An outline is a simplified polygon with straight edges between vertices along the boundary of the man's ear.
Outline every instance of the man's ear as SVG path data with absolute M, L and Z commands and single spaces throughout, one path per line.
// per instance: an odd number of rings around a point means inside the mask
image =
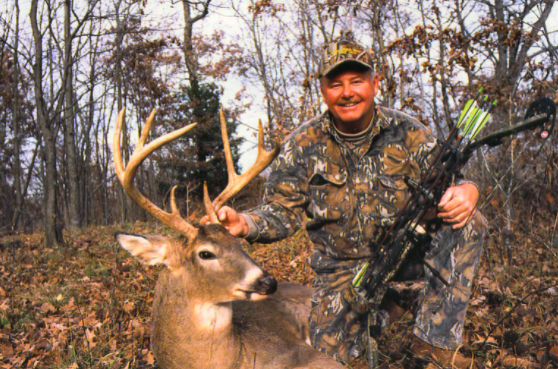
M 169 240 L 164 237 L 158 236 L 143 236 L 132 234 L 120 233 L 116 233 L 115 237 L 119 244 L 140 262 L 147 265 L 162 265 L 169 266 L 168 258 L 167 256 L 169 252 L 170 244 Z
M 373 93 L 374 97 L 378 92 L 379 90 L 379 77 L 378 73 L 372 72 L 373 73 L 374 73 L 372 84 Z

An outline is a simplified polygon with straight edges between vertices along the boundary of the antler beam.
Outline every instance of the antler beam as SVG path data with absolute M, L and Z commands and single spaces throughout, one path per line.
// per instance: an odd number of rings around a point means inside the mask
M 279 143 L 275 140 L 275 147 L 270 151 L 266 151 L 264 146 L 263 131 L 261 120 L 259 120 L 258 147 L 258 153 L 256 161 L 246 172 L 239 176 L 235 171 L 226 127 L 226 123 L 222 109 L 220 110 L 220 119 L 223 143 L 228 174 L 228 184 L 222 193 L 212 202 L 208 197 L 206 185 L 204 183 L 204 203 L 206 208 L 206 212 L 209 218 L 211 223 L 220 223 L 215 211 L 222 207 L 225 202 L 237 193 L 268 166 L 279 153 Z
M 113 138 L 113 151 L 115 168 L 118 178 L 121 183 L 126 194 L 136 202 L 143 209 L 166 225 L 178 231 L 182 234 L 190 239 L 196 236 L 198 230 L 181 217 L 175 199 L 175 185 L 171 191 L 171 213 L 165 212 L 154 204 L 135 188 L 133 181 L 139 167 L 146 158 L 156 149 L 166 144 L 175 140 L 196 126 L 195 123 L 169 133 L 154 140 L 144 147 L 156 110 L 155 108 L 148 118 L 142 132 L 141 136 L 131 157 L 125 169 L 123 164 L 120 141 L 125 109 L 124 107 L 119 114 Z

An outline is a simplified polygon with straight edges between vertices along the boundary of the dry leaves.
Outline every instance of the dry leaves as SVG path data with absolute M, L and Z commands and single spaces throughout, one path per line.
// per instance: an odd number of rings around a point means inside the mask
M 158 272 L 157 268 L 142 267 L 113 242 L 113 233 L 119 230 L 137 233 L 157 233 L 150 225 L 139 223 L 132 226 L 93 228 L 67 237 L 68 247 L 54 250 L 44 246 L 40 235 L 21 236 L 18 243 L 0 241 L 0 245 L 19 244 L 18 248 L 0 247 L 0 368 L 89 368 L 153 368 L 156 364 L 150 349 L 149 325 L 154 286 Z M 517 248 L 513 268 L 507 268 L 497 259 L 498 251 L 492 241 L 487 247 L 491 260 L 484 259 L 474 286 L 466 322 L 464 355 L 474 355 L 486 368 L 531 367 L 553 368 L 558 366 L 558 262 L 545 248 L 530 252 L 529 247 Z M 246 245 L 247 250 L 261 266 L 280 279 L 310 285 L 314 274 L 305 261 L 313 249 L 305 232 L 299 232 L 288 240 L 269 245 Z M 408 345 L 412 337 L 413 314 L 408 314 L 402 319 L 386 328 L 380 340 L 382 362 L 390 368 L 408 368 L 423 365 L 408 352 Z M 410 282 L 398 285 L 397 290 L 406 298 L 415 297 L 423 284 Z M 529 244 L 517 234 L 515 242 Z

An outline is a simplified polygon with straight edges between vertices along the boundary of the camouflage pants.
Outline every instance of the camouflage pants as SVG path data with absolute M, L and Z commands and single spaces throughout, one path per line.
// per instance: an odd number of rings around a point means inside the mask
M 415 321 L 414 334 L 432 345 L 446 349 L 456 349 L 461 345 L 464 322 L 473 280 L 480 259 L 486 231 L 486 221 L 478 211 L 470 223 L 461 229 L 455 230 L 448 225 L 444 225 L 434 234 L 424 259 L 437 270 L 450 285 L 444 284 L 425 268 L 425 285 L 419 300 L 420 305 Z M 367 324 L 368 314 L 354 311 L 343 296 L 344 290 L 365 261 L 361 260 L 338 261 L 330 258 L 316 251 L 309 259 L 309 263 L 316 273 L 316 288 L 312 303 L 312 309 L 309 321 L 311 342 L 314 347 L 344 362 L 350 362 L 354 359 L 365 354 L 367 345 Z

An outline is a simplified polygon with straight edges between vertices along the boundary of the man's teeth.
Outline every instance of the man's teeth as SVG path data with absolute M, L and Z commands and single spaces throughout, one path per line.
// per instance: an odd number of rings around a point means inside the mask
M 355 102 L 351 102 L 353 103 L 343 103 L 337 104 L 344 107 L 350 107 L 355 105 L 359 103 Z

